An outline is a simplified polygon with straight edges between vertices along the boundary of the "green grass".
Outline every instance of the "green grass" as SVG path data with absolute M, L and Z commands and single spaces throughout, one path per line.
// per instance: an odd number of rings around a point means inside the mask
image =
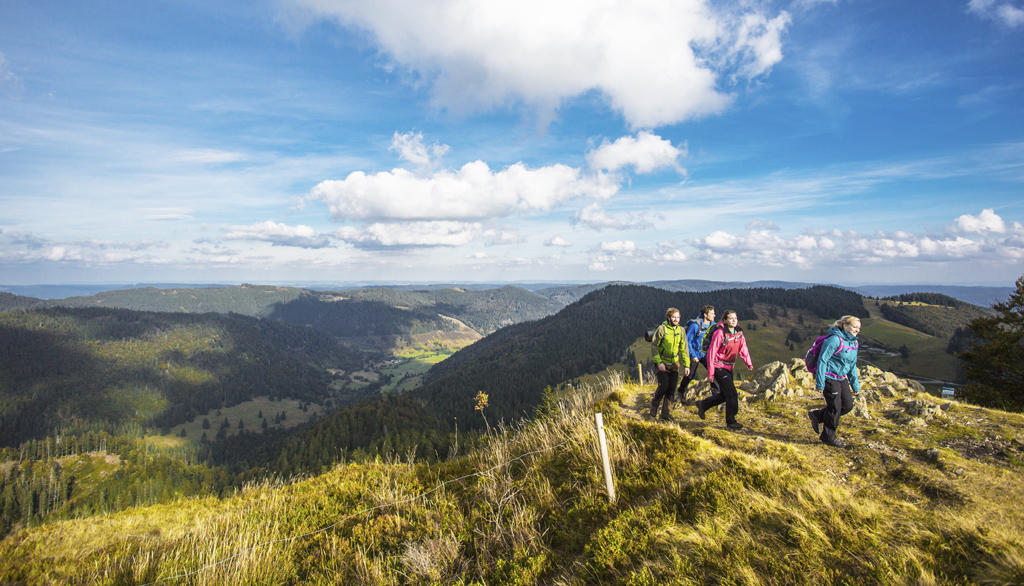
M 311 417 L 322 413 L 326 409 L 315 404 L 310 404 L 306 413 L 300 408 L 302 402 L 292 399 L 283 399 L 271 402 L 268 397 L 257 397 L 256 399 L 220 409 L 220 415 L 216 414 L 218 410 L 212 409 L 188 422 L 171 427 L 169 433 L 165 435 L 149 434 L 144 437 L 148 444 L 162 448 L 171 448 L 199 442 L 202 435 L 205 431 L 209 440 L 213 441 L 224 419 L 228 418 L 230 425 L 226 435 L 231 436 L 239 434 L 238 424 L 240 419 L 244 421 L 246 431 L 258 433 L 262 432 L 262 419 L 258 418 L 261 411 L 271 428 L 290 428 L 308 421 Z M 281 412 L 285 413 L 286 419 L 275 425 L 274 416 Z M 210 429 L 202 429 L 203 418 L 209 419 Z M 181 429 L 186 431 L 186 437 L 181 437 Z
M 841 451 L 821 445 L 813 437 L 803 412 L 821 400 L 810 397 L 741 406 L 742 433 L 725 431 L 716 411 L 702 422 L 691 412 L 677 410 L 677 424 L 653 423 L 640 417 L 640 407 L 654 387 L 623 384 L 619 378 L 598 389 L 584 385 L 543 418 L 515 429 L 496 429 L 476 452 L 432 465 L 397 459 L 339 466 L 323 475 L 289 483 L 264 482 L 226 499 L 197 498 L 85 519 L 58 522 L 14 533 L 0 543 L 0 583 L 47 584 L 136 584 L 164 579 L 163 584 L 592 584 L 1012 584 L 1024 578 L 1024 515 L 1011 488 L 1024 482 L 1024 470 L 997 456 L 971 456 L 969 442 L 941 448 L 937 462 L 922 455 L 939 440 L 1013 441 L 1024 424 L 1024 416 L 959 405 L 947 414 L 948 424 L 910 430 L 897 416 L 896 400 L 872 405 L 873 418 L 844 417 L 842 432 L 852 447 Z M 618 497 L 613 504 L 606 497 L 593 425 L 593 411 L 603 411 Z M 974 426 L 977 438 L 959 429 Z

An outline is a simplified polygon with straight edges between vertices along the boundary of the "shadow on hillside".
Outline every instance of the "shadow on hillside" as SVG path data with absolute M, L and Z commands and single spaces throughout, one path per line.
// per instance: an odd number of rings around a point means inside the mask
M 27 440 L 44 438 L 55 419 L 58 406 L 79 396 L 89 396 L 83 389 L 99 377 L 103 364 L 73 341 L 53 332 L 6 326 L 0 326 L 0 384 L 6 404 L 0 415 L 0 446 L 14 447 Z

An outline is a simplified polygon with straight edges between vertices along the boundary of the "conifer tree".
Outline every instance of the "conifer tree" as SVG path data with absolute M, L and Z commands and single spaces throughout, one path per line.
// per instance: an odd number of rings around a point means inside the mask
M 996 312 L 995 316 L 975 318 L 968 325 L 969 331 L 977 340 L 970 348 L 956 355 L 964 361 L 962 372 L 968 383 L 963 395 L 965 400 L 979 405 L 1013 411 L 1024 411 L 1024 275 L 1016 280 L 1016 289 L 1005 302 L 995 304 L 993 308 Z

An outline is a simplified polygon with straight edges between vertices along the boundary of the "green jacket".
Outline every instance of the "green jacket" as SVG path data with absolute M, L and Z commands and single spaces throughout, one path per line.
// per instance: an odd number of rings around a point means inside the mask
M 656 364 L 669 364 L 680 362 L 687 368 L 691 366 L 686 341 L 685 330 L 680 326 L 670 326 L 666 320 L 657 328 L 652 339 L 652 345 L 654 349 L 654 359 Z

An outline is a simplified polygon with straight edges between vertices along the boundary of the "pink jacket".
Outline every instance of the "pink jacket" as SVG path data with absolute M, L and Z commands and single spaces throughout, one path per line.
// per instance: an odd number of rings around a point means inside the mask
M 732 370 L 738 356 L 750 370 L 754 370 L 742 329 L 737 327 L 735 333 L 729 334 L 725 325 L 720 323 L 720 327 L 713 332 L 708 351 L 708 378 L 713 380 L 716 368 Z

